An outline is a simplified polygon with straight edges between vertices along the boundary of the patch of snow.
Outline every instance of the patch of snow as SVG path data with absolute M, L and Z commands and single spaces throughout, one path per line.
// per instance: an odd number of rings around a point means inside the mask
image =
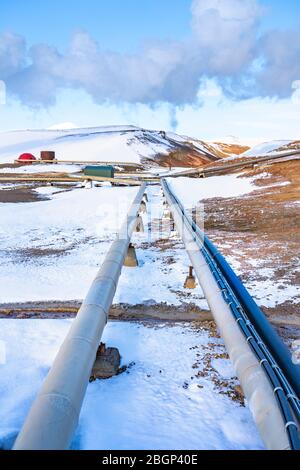
M 229 359 L 219 358 L 213 358 L 211 362 L 212 367 L 216 370 L 221 377 L 225 379 L 230 379 L 235 378 L 236 375 L 234 369 L 230 360 Z
M 25 174 L 46 173 L 76 173 L 81 171 L 83 167 L 82 165 L 62 164 L 35 164 L 31 165 L 23 165 L 18 167 L 12 168 L 2 168 L 0 173 L 13 174 L 20 174 L 27 173 Z
M 247 260 L 247 264 L 254 268 L 253 272 L 253 276 L 248 277 L 245 285 L 252 296 L 260 307 L 273 308 L 286 302 L 298 304 L 300 299 L 300 290 L 299 286 L 291 284 L 289 278 L 277 279 L 275 275 L 276 268 L 276 264 L 274 261 L 274 267 L 264 267 L 265 260 L 263 259 L 252 258 L 248 255 Z M 245 255 L 245 252 L 235 249 L 231 250 L 231 255 L 226 254 L 226 259 L 233 268 L 237 275 L 242 276 L 245 268 L 244 268 L 239 260 L 240 255 Z M 243 240 L 236 240 L 237 243 L 243 244 Z M 296 268 L 295 272 L 300 272 Z
M 62 191 L 62 188 L 53 186 L 49 184 L 49 185 L 36 188 L 33 190 L 38 194 L 47 196 L 52 195 L 58 192 L 64 192 L 65 190 L 64 188 Z
M 199 201 L 211 198 L 227 198 L 243 196 L 257 189 L 253 184 L 254 178 L 240 178 L 238 174 L 228 174 L 230 175 L 217 176 L 195 179 L 183 177 L 175 178 L 169 178 L 168 182 L 171 188 L 184 205 L 189 208 L 196 206 Z
M 70 299 L 83 299 L 97 271 L 110 244 L 122 223 L 138 188 L 119 188 L 103 187 L 90 189 L 77 189 L 52 195 L 50 200 L 22 204 L 0 203 L 0 266 L 0 302 L 39 300 Z M 52 194 L 46 188 L 47 196 Z
M 273 308 L 277 306 L 286 302 L 291 302 L 298 306 L 300 299 L 300 290 L 299 286 L 290 284 L 283 281 L 274 280 L 272 274 L 269 279 L 255 280 L 251 280 L 247 282 L 247 287 L 250 293 L 255 299 L 259 305 L 268 308 Z M 260 274 L 264 270 L 259 270 Z
M 257 156 L 261 156 L 270 153 L 275 152 L 282 147 L 292 143 L 292 141 L 288 140 L 274 140 L 276 141 L 267 142 L 257 145 L 244 153 L 240 155 L 241 157 L 250 156 L 256 157 Z
M 138 188 L 105 187 L 90 189 L 77 189 L 57 194 L 58 188 L 46 186 L 35 190 L 40 194 L 47 195 L 51 200 L 22 204 L 0 204 L 0 216 L 2 223 L 0 229 L 0 303 L 13 302 L 64 300 L 80 300 L 84 298 L 98 270 L 111 243 L 115 237 L 118 227 L 123 221 Z M 163 210 L 160 186 L 148 187 L 148 214 L 143 216 L 146 232 L 134 234 L 132 241 L 136 247 L 139 267 L 135 269 L 123 267 L 115 298 L 114 303 L 142 304 L 151 301 L 159 303 L 164 302 L 170 305 L 179 305 L 184 301 L 195 303 L 201 309 L 208 310 L 208 306 L 200 286 L 192 291 L 184 291 L 183 287 L 190 263 L 184 247 L 178 238 L 173 238 L 176 246 L 162 250 L 152 245 L 145 247 L 144 243 L 150 243 L 160 238 L 161 234 L 147 231 L 148 222 L 161 218 Z
M 71 122 L 63 122 L 65 123 L 61 123 L 53 125 L 48 128 L 48 130 L 63 130 L 76 129 L 80 127 Z
M 150 248 L 138 248 L 136 251 L 139 264 L 139 268 L 135 269 L 129 268 L 123 268 L 114 300 L 115 304 L 122 303 L 134 305 L 145 304 L 150 301 L 154 303 L 163 303 L 175 306 L 180 306 L 184 300 L 189 303 L 193 303 L 203 310 L 210 310 L 201 288 L 198 284 L 195 290 L 189 291 L 183 289 L 184 282 L 188 274 L 189 260 L 183 245 L 179 244 L 175 249 L 167 250 L 163 252 L 158 249 Z M 181 292 L 189 295 L 186 298 L 180 295 Z M 169 258 L 174 258 L 172 264 L 169 264 Z
M 209 377 L 191 380 L 195 373 L 192 366 L 197 358 L 196 353 L 212 341 L 207 331 L 194 329 L 188 325 L 174 325 L 158 324 L 155 328 L 136 323 L 110 322 L 104 330 L 103 341 L 120 349 L 123 365 L 134 364 L 127 372 L 108 380 L 89 383 L 82 409 L 78 428 L 72 445 L 73 449 L 90 450 L 175 449 L 221 449 L 264 449 L 249 410 L 239 405 L 218 391 Z M 0 320 L 0 338 L 6 346 L 6 363 L 1 366 L 0 383 L 1 402 L 0 413 L 0 447 L 6 449 L 11 448 L 35 397 L 71 324 L 71 320 L 6 320 Z

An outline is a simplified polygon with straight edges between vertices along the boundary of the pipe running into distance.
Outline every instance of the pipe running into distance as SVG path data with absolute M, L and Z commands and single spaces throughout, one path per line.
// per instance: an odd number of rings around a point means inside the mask
M 38 395 L 33 404 L 14 446 L 14 450 L 59 450 L 68 449 L 77 426 L 81 408 L 103 331 L 108 319 L 109 312 L 132 234 L 135 228 L 141 202 L 147 185 L 143 184 L 137 194 L 117 238 L 112 244 L 98 273 L 61 347 Z

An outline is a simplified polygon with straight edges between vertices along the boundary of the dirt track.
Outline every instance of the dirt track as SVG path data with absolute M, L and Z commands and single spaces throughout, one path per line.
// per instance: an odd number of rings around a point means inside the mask
M 12 189 L 0 190 L 0 203 L 22 203 L 35 202 L 42 201 L 48 199 L 45 197 L 40 195 L 32 190 L 27 188 L 21 189 L 20 189 L 14 188 L 16 189 Z

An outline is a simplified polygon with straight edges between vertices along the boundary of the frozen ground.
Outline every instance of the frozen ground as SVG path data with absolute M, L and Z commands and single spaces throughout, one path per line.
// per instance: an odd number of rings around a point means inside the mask
M 275 141 L 266 142 L 258 144 L 246 151 L 237 155 L 232 154 L 226 161 L 236 160 L 240 158 L 253 158 L 260 157 L 266 155 L 278 155 L 286 153 L 288 151 L 300 150 L 300 140 L 273 140 Z
M 1 173 L 12 174 L 24 174 L 47 173 L 74 173 L 82 171 L 82 166 L 78 165 L 66 164 L 33 164 L 31 165 L 23 165 L 18 167 L 12 168 L 9 167 L 1 169 Z
M 299 169 L 295 161 L 268 166 L 268 170 L 258 169 L 240 174 L 231 174 L 201 179 L 178 178 L 169 180 L 170 186 L 189 210 L 198 205 L 200 200 L 203 204 L 205 219 L 205 230 L 207 234 L 225 256 L 227 260 L 242 279 L 252 295 L 259 305 L 267 309 L 277 309 L 278 314 L 283 312 L 287 315 L 295 314 L 300 297 L 299 282 L 299 261 L 298 257 L 299 245 L 299 224 L 295 198 L 299 195 Z
M 83 298 L 108 248 L 125 216 L 138 188 L 119 188 L 103 187 L 90 189 L 77 189 L 52 195 L 47 191 L 50 200 L 30 203 L 0 203 L 0 285 L 0 296 L 1 302 L 38 300 L 69 299 L 79 299 Z
M 288 140 L 274 140 L 274 141 L 262 143 L 252 148 L 243 154 L 241 155 L 244 156 L 253 156 L 251 157 L 261 156 L 270 153 L 275 153 L 282 147 L 283 147 L 292 143 L 292 141 Z
M 209 330 L 185 325 L 173 325 L 157 324 L 153 327 L 135 323 L 119 323 L 109 323 L 104 333 L 104 342 L 120 349 L 123 365 L 131 365 L 127 372 L 107 381 L 97 381 L 89 384 L 81 414 L 79 426 L 72 447 L 78 449 L 262 449 L 263 446 L 249 411 L 228 396 L 228 391 L 237 383 L 230 365 L 224 356 L 224 347 L 221 340 L 211 335 Z M 1 397 L 0 416 L 0 448 L 10 448 L 40 387 L 69 328 L 71 320 L 0 320 L 1 359 L 0 390 Z M 207 367 L 207 351 L 213 358 L 212 367 Z
M 199 201 L 206 199 L 219 197 L 221 198 L 236 197 L 244 195 L 251 192 L 256 189 L 253 183 L 253 179 L 240 178 L 240 174 L 228 174 L 230 175 L 217 176 L 201 179 L 194 179 L 185 177 L 173 178 L 174 179 L 169 178 L 168 182 L 172 190 L 183 203 L 189 208 L 195 207 Z
M 42 187 L 38 192 L 51 198 L 47 201 L 14 204 L 0 203 L 0 303 L 13 303 L 17 302 L 83 300 L 120 225 L 123 221 L 130 205 L 134 198 L 138 188 L 116 188 L 106 187 L 90 189 L 76 189 L 68 192 L 56 193 L 57 189 L 52 187 Z M 148 214 L 144 216 L 145 234 L 134 234 L 133 241 L 136 247 L 139 264 L 137 269 L 123 268 L 114 303 L 143 304 L 166 303 L 170 305 L 178 305 L 187 300 L 196 304 L 202 309 L 209 309 L 200 287 L 191 292 L 183 289 L 183 285 L 188 272 L 189 263 L 187 255 L 180 241 L 174 233 L 169 241 L 168 234 L 159 234 L 157 221 L 163 214 L 161 191 L 159 187 L 148 187 Z

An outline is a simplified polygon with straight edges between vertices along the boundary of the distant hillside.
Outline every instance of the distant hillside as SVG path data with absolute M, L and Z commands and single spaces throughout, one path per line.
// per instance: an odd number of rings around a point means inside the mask
M 213 144 L 215 147 L 216 152 L 218 152 L 218 154 L 221 158 L 225 158 L 234 155 L 239 155 L 251 149 L 250 148 L 249 146 L 248 146 L 236 144 L 220 143 L 218 142 Z
M 242 157 L 253 157 L 279 153 L 291 150 L 300 150 L 300 140 L 290 141 L 292 140 L 273 140 L 275 141 L 266 142 L 258 145 L 254 147 L 242 154 Z
M 209 143 L 188 137 L 162 131 L 155 131 L 142 129 L 132 126 L 108 126 L 102 127 L 75 129 L 57 129 L 13 131 L 0 133 L 0 163 L 6 163 L 13 162 L 22 152 L 31 152 L 38 158 L 41 150 L 55 150 L 57 159 L 71 161 L 85 161 L 89 162 L 100 161 L 141 163 L 146 166 L 185 167 L 198 166 L 216 161 L 227 156 L 232 152 L 238 154 L 245 148 L 238 146 L 219 143 Z

